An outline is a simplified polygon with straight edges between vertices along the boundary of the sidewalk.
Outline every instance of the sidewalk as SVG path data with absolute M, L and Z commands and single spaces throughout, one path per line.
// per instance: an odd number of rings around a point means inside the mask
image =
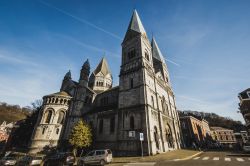
M 156 155 L 152 156 L 146 156 L 142 158 L 143 157 L 114 157 L 113 160 L 112 164 L 126 163 L 135 162 L 155 162 L 159 161 L 174 160 L 184 160 L 189 158 L 195 155 L 199 155 L 201 152 L 202 151 L 188 150 L 174 150 L 176 151 L 172 151 Z

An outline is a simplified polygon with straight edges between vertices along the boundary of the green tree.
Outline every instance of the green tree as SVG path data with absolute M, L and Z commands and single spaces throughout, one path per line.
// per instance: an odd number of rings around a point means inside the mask
M 92 135 L 90 126 L 82 120 L 78 121 L 72 130 L 69 139 L 69 143 L 72 145 L 73 149 L 74 155 L 76 155 L 76 152 L 78 148 L 90 147 L 89 146 L 91 145 L 92 141 Z

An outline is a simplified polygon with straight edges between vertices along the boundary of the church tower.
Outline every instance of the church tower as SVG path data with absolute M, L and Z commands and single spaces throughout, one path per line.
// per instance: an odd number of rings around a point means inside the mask
M 119 150 L 123 151 L 124 149 L 129 150 L 131 154 L 138 155 L 138 151 L 140 153 L 140 149 L 139 133 L 144 133 L 144 138 L 143 145 L 145 154 L 152 154 L 151 133 L 154 129 L 151 125 L 149 120 L 151 115 L 151 111 L 157 108 L 154 80 L 154 72 L 152 55 L 151 50 L 152 49 L 145 30 L 140 19 L 136 10 L 134 10 L 133 14 L 131 19 L 124 39 L 122 43 L 122 63 L 120 71 L 120 79 L 119 86 L 120 90 L 119 95 L 119 117 L 122 122 L 119 127 L 120 133 L 117 139 L 123 140 L 123 144 L 120 144 Z
M 112 76 L 107 62 L 105 58 L 104 56 L 96 68 L 93 72 L 90 77 L 89 85 L 91 89 L 97 93 L 100 93 L 109 89 L 112 88 Z
M 83 65 L 80 73 L 79 84 L 86 87 L 88 86 L 88 83 L 90 71 L 90 65 L 88 59 L 84 62 L 84 63 Z

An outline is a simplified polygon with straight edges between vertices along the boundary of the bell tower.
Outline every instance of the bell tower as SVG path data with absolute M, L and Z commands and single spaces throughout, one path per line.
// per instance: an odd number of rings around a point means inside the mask
M 124 39 L 122 43 L 122 64 L 120 70 L 120 89 L 121 93 L 119 100 L 119 107 L 121 108 L 141 104 L 146 104 L 146 100 L 144 93 L 145 89 L 144 84 L 153 83 L 153 79 L 151 82 L 145 82 L 146 78 L 149 75 L 153 76 L 154 70 L 153 66 L 153 62 L 151 50 L 151 45 L 149 41 L 145 30 L 140 19 L 136 10 L 134 10 L 133 14 L 131 19 Z M 130 100 L 132 96 L 130 95 L 135 95 L 134 100 Z M 124 100 L 127 103 L 123 103 Z
M 79 80 L 79 84 L 84 86 L 87 87 L 88 85 L 89 76 L 90 72 L 90 65 L 88 59 L 84 62 L 84 63 L 82 67 Z
M 119 83 L 119 102 L 118 106 L 119 110 L 119 117 L 121 122 L 119 125 L 120 131 L 118 139 L 128 146 L 124 147 L 118 147 L 122 150 L 123 148 L 129 150 L 131 154 L 137 155 L 138 151 L 140 151 L 140 143 L 137 138 L 139 138 L 139 133 L 143 133 L 144 137 L 143 146 L 145 154 L 151 154 L 152 152 L 150 143 L 152 135 L 151 137 L 150 131 L 154 129 L 150 127 L 150 111 L 155 108 L 157 103 L 156 100 L 155 90 L 154 75 L 153 59 L 152 54 L 152 49 L 145 30 L 136 10 L 134 10 L 133 14 L 123 41 L 122 44 L 122 63 L 120 68 Z M 130 133 L 132 133 L 136 135 L 132 138 L 129 136 L 134 135 Z M 134 140 L 132 144 L 131 139 Z

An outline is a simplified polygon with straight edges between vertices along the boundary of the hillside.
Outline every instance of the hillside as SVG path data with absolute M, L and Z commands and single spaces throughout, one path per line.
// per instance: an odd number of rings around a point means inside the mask
M 192 111 L 188 110 L 189 111 L 178 111 L 180 116 L 193 116 L 197 118 L 197 119 L 201 119 L 203 118 L 209 122 L 209 126 L 211 127 L 216 126 L 225 128 L 234 130 L 236 132 L 243 131 L 241 130 L 246 130 L 245 126 L 240 122 L 242 121 L 236 121 L 232 119 L 227 117 L 223 117 L 218 115 L 214 113 L 209 113 L 196 111 Z
M 30 113 L 32 109 L 28 108 L 29 107 L 24 107 L 22 108 L 18 105 L 9 105 L 6 103 L 1 103 L 0 101 L 0 124 L 4 121 L 9 122 L 7 123 L 11 122 L 15 122 L 19 120 L 25 119 Z

